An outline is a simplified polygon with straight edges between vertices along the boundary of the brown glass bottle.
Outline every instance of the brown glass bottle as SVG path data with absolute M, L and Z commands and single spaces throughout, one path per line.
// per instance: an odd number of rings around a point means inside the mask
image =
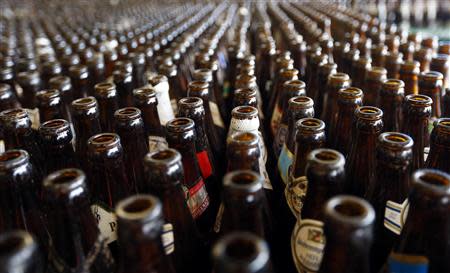
M 232 104 L 233 110 L 235 107 L 242 106 L 251 106 L 256 108 L 258 107 L 258 103 L 257 92 L 255 89 L 251 88 L 239 88 L 234 91 L 233 103 Z
M 449 209 L 450 211 L 449 203 L 444 200 L 448 200 L 450 193 L 450 176 L 446 173 L 437 170 L 427 169 L 416 170 L 412 177 L 412 188 L 408 196 L 409 208 L 408 216 L 403 227 L 400 237 L 390 256 L 389 266 L 392 270 L 400 262 L 401 267 L 401 261 L 415 261 L 414 269 L 426 267 L 422 272 L 438 273 L 450 271 L 450 265 L 448 262 L 450 257 L 449 252 L 450 245 L 447 239 L 448 233 Z
M 42 123 L 39 128 L 39 133 L 45 156 L 46 166 L 46 172 L 49 173 L 60 169 L 77 167 L 77 162 L 72 143 L 73 137 L 70 125 L 65 119 L 54 119 Z
M 41 66 L 41 73 L 42 87 L 45 88 L 49 88 L 49 81 L 51 78 L 62 74 L 62 69 L 61 64 L 55 61 L 51 61 L 49 62 L 43 63 Z
M 423 95 L 408 95 L 405 99 L 403 132 L 410 136 L 414 140 L 412 169 L 415 170 L 424 167 L 424 148 L 429 146 L 429 140 L 430 134 L 429 130 L 431 121 L 430 122 L 433 101 L 430 97 Z
M 319 66 L 323 64 L 328 62 L 328 56 L 325 54 L 322 54 L 318 55 L 314 55 L 311 57 L 310 72 L 312 73 L 309 73 L 308 85 L 306 89 L 306 95 L 312 98 L 316 97 L 317 96 L 318 88 L 318 82 L 319 80 L 317 71 L 318 71 Z
M 388 79 L 384 81 L 380 92 L 380 108 L 383 112 L 384 131 L 400 132 L 403 120 L 403 104 L 405 93 L 404 89 L 405 83 L 401 80 L 392 79 Z
M 40 178 L 35 175 L 34 166 L 31 164 L 29 154 L 24 150 L 12 149 L 0 154 L 0 177 L 1 197 L 0 232 L 17 229 L 22 229 L 28 231 L 36 236 L 42 246 L 46 246 L 48 238 L 45 232 L 44 214 L 41 210 L 42 204 L 39 200 L 41 191 Z
M 124 152 L 124 163 L 128 178 L 129 183 L 135 187 L 135 191 L 139 192 L 143 187 L 144 180 L 143 167 L 143 159 L 149 150 L 145 132 L 144 123 L 139 109 L 134 107 L 127 107 L 118 110 L 114 113 L 115 125 L 115 132 L 119 135 Z
M 276 111 L 280 111 L 282 109 L 278 109 L 276 108 L 278 105 L 280 100 L 283 93 L 283 87 L 285 82 L 287 81 L 298 80 L 298 70 L 294 69 L 283 69 L 278 73 L 278 77 L 273 87 L 270 99 L 267 106 L 268 108 L 267 116 L 272 118 Z M 276 132 L 275 128 L 271 127 L 271 132 L 274 136 Z
M 352 132 L 353 126 L 353 120 L 355 112 L 362 104 L 362 96 L 363 94 L 361 89 L 353 87 L 347 87 L 349 88 L 344 88 L 338 91 L 338 103 L 337 112 L 334 119 L 331 121 L 329 133 L 329 146 L 341 152 L 345 156 L 347 156 L 350 150 L 351 142 L 348 134 Z
M 418 78 L 420 71 L 420 63 L 416 61 L 407 61 L 400 66 L 399 75 L 399 79 L 403 81 L 405 85 L 404 90 L 405 88 L 405 95 L 414 94 L 418 94 L 419 90 L 418 89 Z
M 44 271 L 43 255 L 40 250 L 38 243 L 30 233 L 20 230 L 14 230 L 16 231 L 5 232 L 0 235 L 0 249 L 2 250 L 0 256 L 0 264 L 2 265 L 0 272 L 5 273 L 43 273 Z
M 84 162 L 87 155 L 87 142 L 90 137 L 97 134 L 101 132 L 100 122 L 99 117 L 99 113 L 96 99 L 93 97 L 87 97 L 74 100 L 72 103 L 72 112 L 74 129 L 76 138 L 75 147 L 76 154 L 79 161 L 81 165 L 85 168 Z
M 64 116 L 68 118 L 69 118 L 68 121 L 72 121 L 71 112 L 70 107 L 71 109 L 71 104 L 73 100 L 73 91 L 71 81 L 69 77 L 65 76 L 58 76 L 51 78 L 49 81 L 49 88 L 52 89 L 57 89 L 60 93 L 62 101 L 62 103 L 64 107 Z
M 308 162 L 306 167 L 307 185 L 307 189 L 301 212 L 292 234 L 291 245 L 292 253 L 295 264 L 299 272 L 318 272 L 322 259 L 325 242 L 323 231 L 324 212 L 323 207 L 328 199 L 342 192 L 343 183 L 345 179 L 345 161 L 344 156 L 335 150 L 327 149 L 315 149 L 308 156 Z M 313 234 L 315 236 L 308 236 Z
M 438 169 L 448 173 L 450 173 L 450 164 L 448 164 L 450 157 L 450 118 L 441 118 L 434 123 L 434 128 L 430 136 L 430 151 L 427 158 L 425 165 L 428 168 Z
M 367 106 L 379 106 L 379 101 L 380 91 L 382 87 L 383 82 L 387 79 L 387 70 L 382 67 L 374 67 L 376 66 L 370 68 L 367 72 L 366 76 L 365 81 L 362 88 L 364 93 L 363 100 L 363 104 Z
M 334 74 L 330 74 L 328 78 L 325 96 L 324 99 L 324 106 L 321 119 L 327 124 L 331 125 L 335 115 L 337 114 L 337 107 L 338 91 L 343 88 L 346 88 L 350 86 L 350 79 L 348 75 L 344 73 L 336 73 Z M 327 134 L 331 128 L 326 128 Z
M 438 54 L 431 59 L 430 68 L 431 72 L 432 71 L 440 72 L 443 76 L 443 84 L 444 88 L 449 88 L 450 86 L 450 56 L 447 54 Z
M 88 70 L 90 77 L 90 81 L 94 84 L 102 82 L 106 80 L 105 71 L 106 67 L 105 66 L 104 55 L 101 53 L 93 53 L 95 54 L 91 58 L 87 60 L 87 64 Z
M 88 96 L 88 94 L 91 94 L 89 76 L 89 72 L 87 67 L 83 65 L 79 64 L 80 65 L 75 65 L 70 67 L 69 70 L 69 76 L 70 76 L 73 87 L 74 93 L 74 99 L 80 98 Z
M 146 84 L 145 73 L 145 56 L 143 53 L 135 52 L 131 52 L 128 56 L 133 66 L 133 75 L 132 77 L 134 82 L 133 86 L 136 88 L 142 87 Z
M 44 154 L 37 131 L 34 130 L 31 126 L 31 121 L 29 115 L 25 109 L 18 108 L 16 109 L 11 109 L 0 112 L 0 126 L 2 127 L 5 147 L 5 150 L 14 149 L 25 149 L 29 154 L 31 163 L 32 163 L 35 169 L 37 177 L 42 178 L 45 171 L 45 165 Z
M 150 193 L 158 197 L 161 201 L 163 205 L 163 211 L 164 217 L 167 223 L 164 226 L 164 231 L 168 240 L 163 241 L 166 254 L 173 257 L 174 264 L 177 271 L 197 272 L 199 266 L 197 258 L 201 257 L 204 250 L 201 239 L 186 201 L 185 191 L 183 190 L 184 176 L 181 154 L 174 149 L 163 149 L 163 150 L 152 152 L 147 155 L 144 160 L 146 179 L 143 191 L 145 193 Z M 172 233 L 173 239 L 169 240 Z
M 392 52 L 392 51 L 387 54 L 385 67 L 387 71 L 387 78 L 398 79 L 399 77 L 400 66 L 402 63 L 403 54 L 398 52 Z
M 232 273 L 236 272 L 249 273 L 273 273 L 272 266 L 270 259 L 269 247 L 265 241 L 252 233 L 242 232 L 236 232 L 225 236 L 218 241 L 214 246 L 212 252 L 214 267 L 214 272 L 219 273 Z
M 312 99 L 308 97 L 304 96 L 297 96 L 290 99 L 287 114 L 287 121 L 286 130 L 284 133 L 280 133 L 276 139 L 274 144 L 279 146 L 274 148 L 275 152 L 277 147 L 279 152 L 280 150 L 277 163 L 278 169 L 281 179 L 285 183 L 283 184 L 288 184 L 289 173 L 288 172 L 294 158 L 295 146 L 296 124 L 300 119 L 307 118 L 312 118 L 314 115 L 314 103 Z
M 112 272 L 114 269 L 114 262 L 106 243 L 106 239 L 101 235 L 95 219 L 90 207 L 90 197 L 85 175 L 80 169 L 63 169 L 52 173 L 44 179 L 43 185 L 48 217 L 48 231 L 52 239 L 52 248 L 50 254 L 49 268 L 55 272 L 90 272 L 94 273 L 107 272 Z
M 102 132 L 114 132 L 114 115 L 115 111 L 119 109 L 119 97 L 117 94 L 117 90 L 115 84 L 106 82 L 95 85 L 95 97 L 97 101 L 99 112 L 99 116 Z
M 364 106 L 354 110 L 355 120 L 352 126 L 352 141 L 348 155 L 346 168 L 347 172 L 347 179 L 345 185 L 345 192 L 349 194 L 355 195 L 360 197 L 364 197 L 370 182 L 374 179 L 376 172 L 376 155 L 375 151 L 379 135 L 383 130 L 383 112 L 378 108 L 370 106 Z
M 446 88 L 445 93 L 445 94 L 442 98 L 442 111 L 441 116 L 446 118 L 450 118 L 450 88 Z
M 363 88 L 366 76 L 366 71 L 370 69 L 372 65 L 371 64 L 372 61 L 370 57 L 369 58 L 365 57 L 360 57 L 352 66 L 351 76 L 352 82 L 352 86 L 359 88 Z
M 375 211 L 367 201 L 353 196 L 345 195 L 339 195 L 327 201 L 324 207 L 324 231 L 326 239 L 326 245 L 323 254 L 323 259 L 320 268 L 319 273 L 367 273 L 371 272 L 369 268 L 369 248 L 373 240 L 372 234 L 375 217 Z
M 120 245 L 120 250 L 119 267 L 117 272 L 123 273 L 127 272 L 144 273 L 175 273 L 171 259 L 165 255 L 161 236 L 164 231 L 164 221 L 161 202 L 152 195 L 135 195 L 121 201 L 117 205 L 115 210 L 118 220 L 118 241 Z
M 440 117 L 442 113 L 441 103 L 442 97 L 441 99 L 442 94 L 443 84 L 443 76 L 441 73 L 434 71 L 430 71 L 428 72 L 422 72 L 419 77 L 419 93 L 427 96 L 431 98 L 433 103 L 432 108 L 431 118 L 435 119 Z
M 167 122 L 175 117 L 174 113 L 177 108 L 177 102 L 178 102 L 175 98 L 170 96 L 169 89 L 169 85 L 167 77 L 163 75 L 157 74 L 148 77 L 147 79 L 149 83 L 155 90 L 156 96 L 158 103 L 157 110 L 158 108 L 158 114 L 162 125 L 165 125 Z
M 194 121 L 188 118 L 176 118 L 166 123 L 167 134 L 167 138 L 170 148 L 176 149 L 181 153 L 184 170 L 184 181 L 183 185 L 188 205 L 193 216 L 196 221 L 197 227 L 202 234 L 208 234 L 212 227 L 215 213 L 210 206 L 210 197 L 206 189 L 204 180 L 203 180 L 196 155 L 195 142 L 196 137 L 195 132 L 195 126 Z
M 259 136 L 253 132 L 236 132 L 231 134 L 228 141 L 227 148 L 228 167 L 227 168 L 228 171 L 245 170 L 251 170 L 255 172 L 260 173 L 259 162 L 259 158 L 261 154 L 259 143 Z
M 388 47 L 385 45 L 381 43 L 382 44 L 373 45 L 371 51 L 372 65 L 375 66 L 380 67 L 384 67 L 385 65 L 386 60 L 386 56 L 388 53 Z
M 316 95 L 313 99 L 315 103 L 315 111 L 316 116 L 321 117 L 323 111 L 326 93 L 326 89 L 328 78 L 331 74 L 333 74 L 337 73 L 337 70 L 338 66 L 334 63 L 324 63 L 318 66 L 318 76 L 317 74 L 318 82 L 318 87 Z
M 123 108 L 124 107 L 129 107 L 133 106 L 133 80 L 132 73 L 124 70 L 115 70 L 113 73 L 113 81 L 116 87 L 118 99 L 119 107 Z
M 3 111 L 8 109 L 19 108 L 21 107 L 20 103 L 17 98 L 14 92 L 14 91 L 10 85 L 4 83 L 0 83 L 0 111 Z
M 28 71 L 26 72 L 21 72 L 17 74 L 17 82 L 22 89 L 22 93 L 20 101 L 24 108 L 33 109 L 36 107 L 36 94 L 41 88 L 42 83 L 39 74 L 35 71 Z
M 103 236 L 106 237 L 109 244 L 117 240 L 117 226 L 115 216 L 113 212 L 114 208 L 118 201 L 128 196 L 136 190 L 133 187 L 129 182 L 127 176 L 127 171 L 124 164 L 124 158 L 122 146 L 118 135 L 111 133 L 103 133 L 92 136 L 87 142 L 87 176 L 92 195 L 91 202 L 92 202 L 91 209 L 96 217 L 99 228 Z M 115 255 L 116 245 L 114 244 L 110 246 Z
M 50 120 L 55 119 L 67 119 L 67 115 L 65 117 L 64 106 L 62 103 L 61 96 L 59 91 L 55 89 L 46 89 L 48 90 L 43 90 L 36 93 L 37 102 L 37 106 L 39 110 L 39 115 L 40 123 Z

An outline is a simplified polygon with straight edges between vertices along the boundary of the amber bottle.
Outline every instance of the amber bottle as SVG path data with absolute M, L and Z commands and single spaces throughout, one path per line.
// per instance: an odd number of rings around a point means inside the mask
M 70 76 L 73 87 L 74 93 L 74 99 L 85 97 L 91 94 L 89 76 L 89 72 L 87 67 L 83 65 L 79 64 L 80 65 L 71 66 L 69 69 L 69 76 Z
M 434 123 L 434 128 L 430 136 L 430 151 L 426 160 L 425 166 L 428 168 L 438 169 L 448 173 L 450 173 L 450 166 L 448 163 L 450 159 L 450 118 L 441 118 Z
M 383 112 L 384 131 L 389 131 L 398 132 L 401 130 L 403 121 L 403 110 L 402 108 L 405 94 L 404 87 L 405 85 L 403 81 L 394 79 L 388 79 L 383 82 L 380 94 L 380 107 Z
M 337 113 L 337 107 L 338 91 L 343 88 L 346 88 L 350 86 L 350 79 L 348 75 L 343 73 L 336 73 L 335 74 L 331 74 L 328 78 L 326 91 L 324 99 L 324 105 L 321 119 L 327 124 L 331 125 L 334 118 Z M 326 128 L 327 134 L 331 128 Z
M 345 192 L 349 194 L 355 195 L 360 197 L 364 197 L 370 182 L 373 181 L 376 174 L 376 164 L 375 151 L 377 144 L 379 134 L 383 131 L 383 112 L 378 108 L 370 106 L 364 106 L 354 110 L 355 120 L 352 126 L 352 138 L 353 142 L 350 144 L 350 148 L 347 160 L 347 164 L 346 168 L 347 172 L 347 179 L 345 185 Z
M 418 78 L 420 71 L 420 66 L 419 62 L 415 61 L 407 61 L 400 66 L 399 77 L 399 79 L 403 81 L 405 85 L 404 90 L 405 88 L 405 95 L 414 94 L 418 94 L 419 90 L 418 89 Z
M 132 73 L 128 72 L 124 70 L 115 70 L 113 73 L 113 80 L 115 87 L 117 91 L 118 102 L 120 108 L 129 107 L 133 106 L 133 80 Z
M 29 71 L 25 72 L 21 72 L 17 74 L 17 82 L 22 89 L 22 93 L 20 101 L 24 108 L 33 109 L 36 107 L 36 93 L 41 89 L 42 85 L 41 80 L 39 74 L 35 71 Z
M 337 73 L 337 70 L 338 66 L 334 63 L 324 63 L 318 66 L 318 87 L 316 95 L 313 99 L 315 103 L 315 110 L 317 118 L 322 116 L 323 108 L 327 106 L 324 105 L 325 101 L 326 93 L 326 89 L 328 78 L 331 74 L 333 74 Z
M 365 82 L 362 87 L 364 95 L 363 98 L 363 104 L 366 106 L 379 106 L 379 101 L 380 93 L 382 86 L 383 82 L 387 79 L 387 70 L 382 67 L 377 67 L 375 66 L 370 68 L 367 72 Z
M 16 231 L 5 232 L 0 235 L 0 249 L 2 249 L 2 253 L 0 255 L 0 273 L 44 273 L 43 253 L 41 253 L 38 243 L 30 233 L 20 230 L 14 230 Z
M 103 83 L 99 83 L 95 85 L 95 93 L 94 97 L 96 98 L 98 106 L 99 113 L 99 117 L 102 131 L 105 132 L 114 132 L 114 115 L 115 111 L 119 109 L 119 98 L 117 94 L 117 90 L 115 84 L 106 82 Z
M 55 89 L 48 89 L 37 92 L 36 96 L 37 102 L 37 106 L 39 110 L 39 115 L 40 123 L 50 120 L 55 119 L 67 119 L 66 113 L 62 101 L 61 96 L 59 91 Z
M 64 116 L 68 118 L 69 121 L 72 121 L 70 107 L 73 100 L 73 91 L 71 82 L 69 77 L 65 76 L 58 76 L 51 78 L 49 81 L 49 88 L 52 89 L 57 89 L 60 93 L 62 101 L 62 103 L 64 107 Z
M 9 109 L 16 108 L 20 108 L 20 103 L 14 92 L 14 91 L 10 85 L 4 83 L 0 83 L 0 111 L 3 111 Z
M 432 106 L 432 111 L 431 115 L 432 119 L 439 118 L 442 114 L 443 109 L 441 104 L 442 100 L 443 81 L 443 76 L 441 73 L 434 71 L 430 71 L 428 72 L 424 72 L 420 74 L 419 79 L 419 93 L 427 96 L 431 98 L 433 103 Z
M 385 67 L 387 71 L 387 78 L 397 79 L 399 78 L 399 74 L 401 63 L 402 65 L 403 54 L 399 52 L 389 52 L 386 57 L 386 62 Z

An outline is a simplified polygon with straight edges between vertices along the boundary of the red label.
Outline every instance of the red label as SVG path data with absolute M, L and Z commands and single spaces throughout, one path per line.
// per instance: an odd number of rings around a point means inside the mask
M 201 170 L 202 176 L 205 180 L 206 179 L 212 174 L 212 168 L 207 151 L 203 151 L 198 153 L 197 152 L 197 157 L 199 165 Z
M 192 188 L 188 189 L 183 186 L 185 192 L 185 196 L 187 201 L 188 206 L 194 219 L 198 218 L 207 209 L 209 205 L 209 197 L 206 190 L 204 182 L 201 178 L 199 180 Z

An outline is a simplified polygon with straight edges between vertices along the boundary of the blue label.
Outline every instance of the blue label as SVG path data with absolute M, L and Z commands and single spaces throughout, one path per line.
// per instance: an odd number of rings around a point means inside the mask
M 399 254 L 389 257 L 389 272 L 392 273 L 428 273 L 428 260 L 426 257 L 420 256 L 398 255 Z
M 292 163 L 293 159 L 293 153 L 289 151 L 289 150 L 286 145 L 283 145 L 278 161 L 278 168 L 282 179 L 285 184 L 287 184 L 288 180 L 288 174 L 289 168 Z

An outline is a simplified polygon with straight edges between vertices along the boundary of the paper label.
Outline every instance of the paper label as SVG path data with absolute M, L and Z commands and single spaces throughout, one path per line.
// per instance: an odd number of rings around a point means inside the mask
M 400 204 L 392 201 L 387 201 L 385 211 L 384 226 L 388 229 L 395 233 L 395 234 L 400 235 L 403 226 L 406 220 L 407 215 L 409 210 L 409 203 L 407 198 L 403 203 Z
M 175 249 L 174 240 L 173 225 L 169 223 L 164 225 L 163 226 L 162 234 L 161 236 L 162 242 L 165 252 L 166 255 L 168 255 L 174 252 Z
M 150 136 L 148 137 L 149 151 L 152 152 L 162 150 L 168 148 L 168 144 L 165 138 L 160 136 Z
M 274 140 L 274 144 L 273 146 L 275 155 L 278 157 L 279 156 L 283 146 L 286 142 L 287 140 L 288 130 L 288 126 L 284 124 L 280 124 L 276 133 Z
M 225 128 L 225 126 L 219 111 L 217 104 L 215 102 L 211 102 L 210 100 L 209 105 L 214 124 L 215 125 L 222 128 Z
M 283 113 L 281 108 L 277 105 L 274 110 L 273 115 L 272 113 L 271 124 L 271 129 L 272 135 L 275 135 L 277 132 L 279 124 L 281 120 L 282 116 Z
M 429 262 L 427 257 L 423 256 L 410 255 L 398 254 L 394 253 L 390 255 L 388 262 L 389 268 L 389 272 L 394 273 L 428 273 L 428 266 Z
M 212 168 L 207 151 L 203 151 L 198 153 L 197 154 L 197 158 L 203 178 L 206 179 L 211 176 L 212 172 Z
M 285 144 L 284 144 L 278 160 L 278 169 L 280 173 L 280 175 L 284 183 L 287 184 L 288 180 L 288 171 L 293 161 L 294 155 L 287 147 Z
M 291 240 L 291 245 L 294 261 L 299 272 L 316 272 L 319 270 L 323 255 L 325 244 L 325 239 L 323 231 L 323 222 L 310 219 L 298 220 L 295 226 Z
M 209 204 L 209 197 L 205 187 L 204 180 L 200 177 L 198 182 L 193 187 L 189 189 L 183 185 L 183 189 L 185 194 L 185 198 L 187 202 L 189 208 L 194 219 L 195 219 L 202 215 L 204 211 L 208 208 Z
M 115 214 L 107 209 L 106 209 L 101 205 L 97 204 L 93 204 L 92 206 L 91 204 L 91 210 L 95 218 L 96 218 L 99 229 L 103 237 L 105 237 L 108 244 L 113 242 L 117 240 L 117 220 Z
M 176 99 L 171 99 L 170 102 L 171 102 L 171 106 L 175 114 L 176 113 L 178 112 L 178 104 Z
M 3 140 L 0 140 L 0 153 L 6 152 L 5 151 L 5 145 Z
M 215 233 L 219 233 L 221 228 L 222 219 L 224 211 L 224 207 L 223 202 L 221 202 L 215 221 L 214 227 L 214 231 Z
M 301 211 L 306 194 L 307 186 L 307 180 L 306 176 L 303 176 L 295 178 L 291 176 L 288 183 L 285 188 L 285 195 L 286 201 L 294 216 L 298 219 L 300 219 Z
M 427 159 L 430 151 L 430 147 L 425 147 L 424 150 L 424 163 Z
M 157 100 L 158 102 L 157 109 L 161 124 L 165 126 L 168 121 L 174 118 L 175 118 L 174 111 L 169 95 L 169 85 L 166 81 L 161 83 L 154 86 Z
M 38 130 L 40 125 L 40 121 L 39 110 L 38 108 L 32 109 L 27 109 L 26 107 L 25 111 L 26 110 L 31 121 L 32 128 L 36 130 Z

